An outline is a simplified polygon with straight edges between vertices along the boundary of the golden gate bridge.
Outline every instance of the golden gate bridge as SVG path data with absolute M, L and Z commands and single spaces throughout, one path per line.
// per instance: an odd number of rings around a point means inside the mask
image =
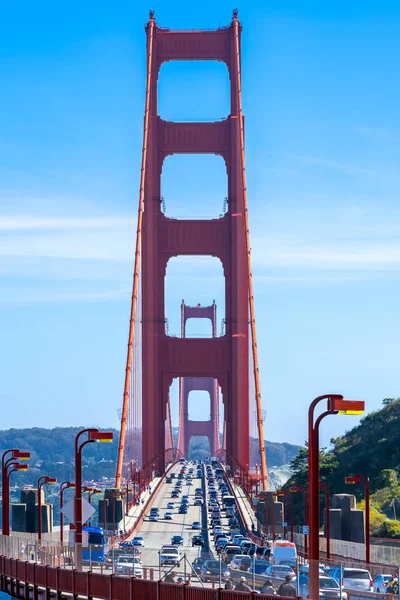
M 133 282 L 127 357 L 116 474 L 116 487 L 129 478 L 132 464 L 150 474 L 154 469 L 162 473 L 167 463 L 187 454 L 190 438 L 196 434 L 208 437 L 211 454 L 224 459 L 230 468 L 256 472 L 259 464 L 262 489 L 267 490 L 267 476 L 255 318 L 246 179 L 242 99 L 240 45 L 241 26 L 235 9 L 231 25 L 213 30 L 179 31 L 158 27 L 152 11 L 146 28 L 147 46 L 147 73 L 142 155 Z M 216 122 L 174 122 L 162 120 L 157 111 L 157 83 L 161 64 L 174 60 L 217 60 L 226 64 L 230 79 L 230 114 L 226 119 Z M 228 183 L 227 211 L 216 220 L 187 220 L 168 218 L 162 210 L 161 178 L 164 159 L 171 154 L 205 154 L 218 154 L 225 161 Z M 206 307 L 181 305 L 181 338 L 169 336 L 166 325 L 164 288 L 167 263 L 171 257 L 209 255 L 219 258 L 223 266 L 225 281 L 225 326 L 223 335 L 217 336 L 215 302 Z M 188 416 L 188 394 L 194 390 L 207 391 L 210 397 L 210 421 L 191 421 Z M 189 318 L 211 319 L 212 335 L 209 339 L 185 337 L 185 324 Z M 175 378 L 179 378 L 179 434 L 176 446 L 172 434 L 170 387 Z M 250 453 L 250 437 L 258 437 L 258 453 Z M 219 416 L 219 389 L 222 395 L 223 419 Z M 253 431 L 253 414 L 257 415 L 257 429 Z

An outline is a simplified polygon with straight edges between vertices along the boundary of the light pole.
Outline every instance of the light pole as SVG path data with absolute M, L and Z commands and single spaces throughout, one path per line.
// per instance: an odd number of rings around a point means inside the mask
M 279 497 L 283 497 L 283 522 L 287 524 L 287 509 L 286 505 L 287 497 L 289 490 L 284 489 L 282 490 L 278 490 L 277 495 L 279 500 Z M 286 524 L 284 527 L 283 525 L 283 539 L 286 539 L 287 528 Z
M 7 518 L 8 526 L 9 528 L 10 510 L 10 492 L 9 494 L 10 487 L 10 474 L 17 471 L 27 471 L 29 467 L 26 463 L 25 465 L 20 463 L 10 462 L 9 466 L 14 467 L 9 470 L 7 469 L 6 477 L 7 499 L 7 506 L 2 509 L 7 511 Z
M 101 432 L 97 429 L 93 428 L 88 428 L 83 430 L 82 430 L 76 435 L 75 442 L 75 525 L 76 561 L 76 566 L 77 570 L 82 570 L 82 450 L 85 445 L 89 443 L 100 442 L 113 442 L 113 432 Z M 80 437 L 87 434 L 85 439 L 82 442 Z
M 290 488 L 289 492 L 295 493 L 299 492 L 303 493 L 303 526 L 308 523 L 307 514 L 307 503 L 308 491 L 306 487 L 302 486 L 295 486 Z M 304 551 L 306 558 L 308 554 L 308 538 L 307 534 L 303 534 L 304 536 Z
M 291 534 L 290 532 L 291 538 L 291 542 L 294 542 L 294 497 L 292 493 L 290 495 L 290 528 Z M 290 489 L 289 492 L 291 491 Z
M 41 490 L 43 485 L 47 483 L 50 484 L 56 484 L 58 479 L 45 476 L 41 476 L 38 480 L 37 484 L 38 502 L 38 540 L 40 545 L 42 533 L 42 516 L 41 512 L 42 507 L 41 498 Z
M 327 482 L 321 481 L 319 483 L 319 487 L 324 491 L 325 495 L 325 509 L 326 539 L 326 558 L 330 560 L 330 488 Z
M 309 502 L 309 595 L 311 600 L 319 600 L 319 594 L 319 482 L 319 426 L 322 419 L 331 414 L 363 414 L 365 405 L 364 401 L 350 400 L 344 400 L 342 395 L 327 394 L 315 398 L 310 405 L 308 415 L 308 480 Z M 327 401 L 326 410 L 323 412 L 314 420 L 315 407 L 323 400 Z
M 361 474 L 356 475 L 345 478 L 345 483 L 350 484 L 359 484 L 364 487 L 365 495 L 365 520 L 366 518 L 365 527 L 365 547 L 366 563 L 369 564 L 370 562 L 370 485 L 369 478 Z
M 60 493 L 60 500 L 59 498 L 60 505 L 60 543 L 63 544 L 63 537 L 64 517 L 63 513 L 61 510 L 63 508 L 64 504 L 64 493 L 65 489 L 71 488 L 73 489 L 75 488 L 75 484 L 68 481 L 67 481 L 60 483 L 59 495 Z
M 2 493 L 3 497 L 2 500 L 3 504 L 2 519 L 2 535 L 10 535 L 10 500 L 9 487 L 8 468 L 11 464 L 15 464 L 19 461 L 30 460 L 30 452 L 22 452 L 18 449 L 9 449 L 4 452 L 2 456 Z M 15 469 L 18 470 L 27 470 L 25 469 Z

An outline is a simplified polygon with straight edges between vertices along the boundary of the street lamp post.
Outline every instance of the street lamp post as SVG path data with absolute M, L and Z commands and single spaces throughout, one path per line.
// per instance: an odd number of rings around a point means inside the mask
M 308 521 L 307 516 L 307 507 L 308 509 L 307 503 L 308 491 L 306 487 L 302 486 L 295 486 L 290 488 L 289 492 L 295 493 L 299 492 L 303 493 L 303 526 L 307 525 Z M 307 534 L 303 534 L 304 536 L 304 551 L 306 558 L 308 554 L 308 538 Z
M 290 495 L 290 528 L 291 542 L 294 542 L 294 497 L 292 493 Z
M 353 476 L 344 478 L 347 484 L 360 484 L 364 487 L 365 495 L 365 547 L 366 563 L 369 564 L 370 562 L 370 485 L 369 478 L 361 474 Z
M 342 395 L 327 394 L 318 397 L 310 404 L 308 416 L 308 474 L 309 508 L 309 595 L 311 600 L 315 600 L 319 599 L 319 425 L 323 418 L 331 414 L 362 414 L 364 410 L 365 405 L 364 401 L 360 401 L 344 400 Z M 325 411 L 323 412 L 314 420 L 315 407 L 323 400 L 327 400 L 327 406 Z
M 325 495 L 325 513 L 326 535 L 326 558 L 330 560 L 330 488 L 327 482 L 321 481 L 319 483 L 319 487 L 324 491 Z
M 2 456 L 2 502 L 3 506 L 2 515 L 2 535 L 10 535 L 10 501 L 9 486 L 8 467 L 13 464 L 17 464 L 20 461 L 30 460 L 30 452 L 22 452 L 18 449 L 9 449 L 4 452 Z M 19 468 L 15 470 L 27 470 L 25 469 Z
M 76 435 L 75 442 L 75 524 L 76 564 L 77 570 L 82 570 L 82 484 L 82 450 L 85 445 L 89 443 L 100 442 L 113 442 L 113 432 L 101 432 L 97 429 L 93 428 L 88 428 L 83 430 L 82 430 Z M 81 437 L 85 434 L 87 434 L 85 440 L 81 442 Z
M 29 467 L 25 464 L 10 462 L 9 466 L 14 467 L 8 471 L 7 467 L 6 477 L 7 499 L 7 506 L 2 509 L 7 511 L 7 517 L 8 527 L 9 529 L 10 509 L 10 477 L 11 473 L 18 471 L 27 471 Z
M 59 495 L 60 493 L 60 500 L 59 498 L 60 505 L 60 543 L 63 544 L 63 538 L 64 516 L 62 511 L 61 510 L 63 508 L 64 504 L 64 491 L 69 488 L 73 489 L 75 488 L 75 484 L 68 481 L 65 481 L 60 484 Z
M 42 534 L 42 516 L 41 511 L 42 513 L 41 492 L 42 486 L 47 483 L 50 484 L 57 484 L 57 478 L 52 478 L 48 476 L 41 476 L 38 480 L 37 484 L 38 504 L 38 537 L 39 545 L 41 540 Z
M 283 497 L 283 522 L 287 524 L 287 509 L 286 504 L 287 496 L 289 492 L 289 490 L 288 490 L 282 489 L 284 490 L 278 490 L 277 495 L 279 500 L 279 497 Z M 286 539 L 287 527 L 287 525 L 283 525 L 283 539 Z

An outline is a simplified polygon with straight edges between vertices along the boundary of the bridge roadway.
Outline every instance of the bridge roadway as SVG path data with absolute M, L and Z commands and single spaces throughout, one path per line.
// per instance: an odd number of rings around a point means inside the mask
M 147 509 L 145 518 L 136 534 L 143 536 L 145 545 L 142 549 L 142 564 L 144 568 L 154 568 L 154 578 L 159 579 L 159 551 L 163 545 L 170 545 L 172 536 L 179 535 L 183 537 L 183 545 L 179 546 L 180 554 L 186 557 L 186 567 L 183 559 L 179 567 L 173 568 L 178 576 L 190 575 L 191 569 L 190 565 L 196 557 L 208 555 L 211 559 L 213 555 L 209 553 L 208 543 L 206 493 L 204 474 L 204 469 L 202 465 L 203 475 L 201 479 L 196 477 L 197 467 L 190 463 L 188 467 L 194 467 L 192 485 L 187 485 L 186 480 L 187 469 L 182 483 L 182 492 L 178 498 L 172 498 L 171 493 L 174 489 L 182 466 L 178 464 L 170 471 L 176 475 L 171 484 L 163 481 L 151 502 L 147 504 Z M 203 488 L 204 506 L 194 506 L 195 488 Z M 192 547 L 192 536 L 201 533 L 205 541 L 204 550 L 199 546 Z M 182 495 L 188 495 L 189 502 L 187 514 L 179 514 Z M 148 519 L 151 507 L 157 507 L 159 511 L 159 522 L 153 522 Z M 201 524 L 201 531 L 192 529 L 192 524 L 198 520 Z M 161 570 L 161 578 L 172 568 L 164 566 Z M 164 516 L 167 511 L 171 512 L 173 516 L 172 520 L 165 520 Z M 174 502 L 175 508 L 171 509 L 166 508 L 169 502 Z M 192 580 L 196 580 L 194 574 Z

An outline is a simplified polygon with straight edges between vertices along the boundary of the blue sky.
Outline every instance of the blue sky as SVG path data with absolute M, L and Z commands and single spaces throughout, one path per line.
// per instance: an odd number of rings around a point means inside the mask
M 236 2 L 243 25 L 242 60 L 248 189 L 262 389 L 268 439 L 302 444 L 306 436 L 306 409 L 314 396 L 328 391 L 366 400 L 369 412 L 379 407 L 384 397 L 400 395 L 398 368 L 400 239 L 400 189 L 399 42 L 400 8 L 398 3 L 273 1 Z M 94 423 L 117 426 L 123 386 L 141 155 L 145 73 L 145 24 L 150 6 L 144 2 L 71 2 L 63 4 L 25 2 L 3 6 L 0 24 L 0 360 L 2 427 Z M 229 113 L 229 84 L 225 67 L 218 63 L 172 63 L 162 66 L 159 84 L 159 113 L 170 120 L 215 120 Z M 162 190 L 169 216 L 215 217 L 222 212 L 227 180 L 221 159 L 211 156 L 168 158 L 163 171 Z M 166 310 L 171 334 L 179 331 L 179 307 L 182 297 L 189 303 L 218 301 L 218 319 L 223 318 L 223 284 L 219 262 L 204 258 L 194 263 L 174 260 L 167 269 Z M 158 24 L 174 28 L 216 27 L 230 22 L 233 5 L 224 1 L 199 3 L 152 1 Z M 324 421 L 321 438 L 324 444 L 356 423 L 356 418 L 337 417 Z M 190 333 L 202 332 L 198 323 L 191 323 Z

